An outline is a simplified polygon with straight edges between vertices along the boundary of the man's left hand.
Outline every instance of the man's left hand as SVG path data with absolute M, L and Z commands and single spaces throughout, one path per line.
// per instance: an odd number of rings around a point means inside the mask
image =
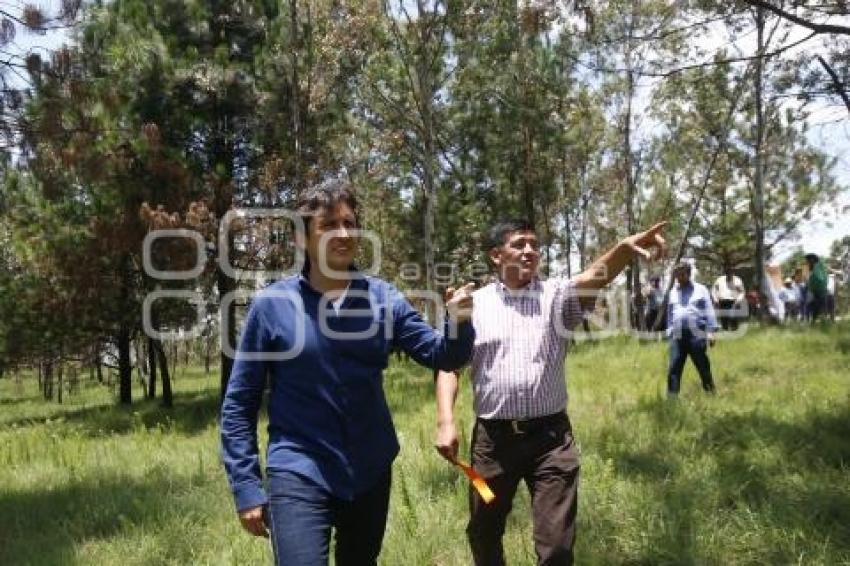
M 475 283 L 469 283 L 459 289 L 449 288 L 446 292 L 445 296 L 447 301 L 446 306 L 450 319 L 458 323 L 462 323 L 470 320 L 472 315 L 473 301 L 473 296 L 472 294 L 475 289 Z
M 627 246 L 632 249 L 634 253 L 649 261 L 660 258 L 665 256 L 667 251 L 667 244 L 661 233 L 668 222 L 664 221 L 656 224 L 644 231 L 628 237 L 622 242 Z M 655 254 L 649 251 L 655 249 Z

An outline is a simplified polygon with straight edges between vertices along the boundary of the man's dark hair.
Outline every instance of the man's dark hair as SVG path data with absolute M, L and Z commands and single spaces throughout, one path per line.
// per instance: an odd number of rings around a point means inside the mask
M 692 266 L 688 261 L 683 260 L 679 261 L 674 267 L 673 270 L 673 274 L 684 271 L 691 275 L 692 270 Z
M 358 226 L 359 224 L 359 214 L 357 200 L 353 186 L 349 182 L 337 177 L 326 180 L 319 184 L 308 188 L 297 201 L 296 211 L 303 221 L 304 230 L 307 231 L 311 220 L 318 213 L 332 209 L 340 204 L 346 204 L 353 210 Z
M 525 231 L 536 232 L 533 224 L 525 219 L 513 218 L 500 221 L 490 229 L 486 243 L 488 251 L 505 244 L 510 234 L 519 231 Z
M 317 185 L 311 186 L 301 195 L 296 204 L 296 212 L 302 220 L 302 225 L 305 238 L 309 230 L 309 225 L 315 214 L 330 210 L 340 204 L 347 204 L 354 213 L 356 222 L 359 227 L 359 217 L 358 204 L 353 186 L 348 182 L 338 177 L 334 177 L 326 180 Z M 306 276 L 310 271 L 311 262 L 309 255 L 305 251 L 302 273 Z

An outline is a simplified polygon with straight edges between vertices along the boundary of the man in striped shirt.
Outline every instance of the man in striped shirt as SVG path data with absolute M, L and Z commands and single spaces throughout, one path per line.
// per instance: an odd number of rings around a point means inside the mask
M 486 480 L 497 497 L 487 505 L 475 490 L 470 489 L 470 519 L 467 531 L 475 565 L 504 565 L 502 537 L 518 484 L 523 479 L 531 492 L 535 548 L 539 564 L 564 565 L 573 563 L 579 462 L 566 409 L 567 398 L 564 363 L 568 334 L 595 303 L 596 292 L 611 281 L 637 254 L 649 258 L 648 248 L 655 247 L 662 254 L 666 246 L 660 233 L 665 223 L 657 224 L 648 230 L 626 238 L 572 280 L 553 278 L 543 281 L 536 276 L 540 258 L 539 242 L 532 224 L 521 220 L 511 220 L 492 227 L 488 255 L 496 271 L 497 280 L 474 293 L 473 324 L 476 336 L 471 363 L 476 419 L 472 442 L 472 465 Z M 457 461 L 458 437 L 453 414 L 458 378 L 455 372 L 439 372 L 437 378 L 438 427 L 436 449 L 450 462 Z

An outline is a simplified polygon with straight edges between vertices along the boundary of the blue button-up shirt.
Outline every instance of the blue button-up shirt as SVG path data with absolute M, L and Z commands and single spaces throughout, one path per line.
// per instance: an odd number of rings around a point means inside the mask
M 267 472 L 292 471 L 308 477 L 337 497 L 349 499 L 373 486 L 387 470 L 400 449 L 382 387 L 382 370 L 386 367 L 391 349 L 396 346 L 427 367 L 453 371 L 466 363 L 470 356 L 475 336 L 471 322 L 459 324 L 454 338 L 447 332 L 441 335 L 425 323 L 397 289 L 382 280 L 357 274 L 350 284 L 338 314 L 328 300 L 310 286 L 304 276 L 294 276 L 275 283 L 258 294 L 250 307 L 221 410 L 222 458 L 239 511 L 267 503 L 262 483 L 257 443 L 257 419 L 267 375 L 270 381 Z
M 668 321 L 667 336 L 677 338 L 682 336 L 683 330 L 688 330 L 692 333 L 713 332 L 719 330 L 710 294 L 707 288 L 699 283 L 690 282 L 682 287 L 677 284 L 670 292 L 668 307 Z

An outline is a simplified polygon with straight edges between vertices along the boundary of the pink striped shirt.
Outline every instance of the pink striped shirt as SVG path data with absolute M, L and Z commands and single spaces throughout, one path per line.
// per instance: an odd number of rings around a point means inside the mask
M 512 291 L 500 282 L 492 283 L 474 292 L 473 326 L 477 330 L 471 365 L 473 379 L 474 407 L 477 416 L 488 419 L 527 419 L 553 414 L 565 409 L 567 400 L 566 381 L 564 362 L 567 348 L 568 333 L 581 321 L 583 314 L 575 285 L 572 281 L 561 278 L 553 278 L 543 281 L 535 278 L 524 290 Z

